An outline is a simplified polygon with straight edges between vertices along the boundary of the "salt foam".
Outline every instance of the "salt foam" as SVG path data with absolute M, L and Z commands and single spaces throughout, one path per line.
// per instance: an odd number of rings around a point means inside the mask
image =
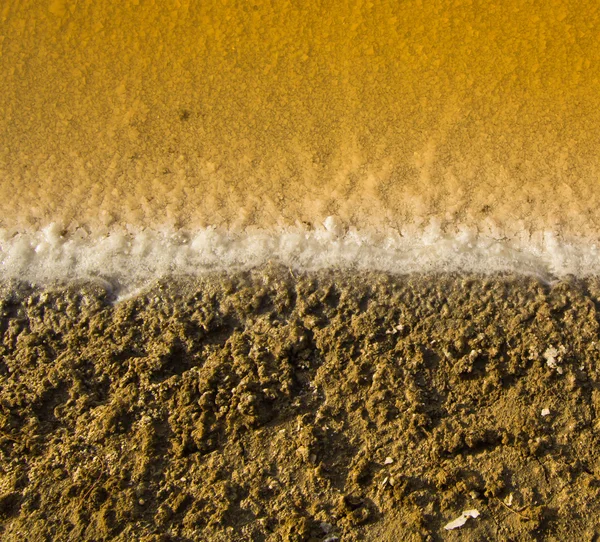
M 512 238 L 480 233 L 476 228 L 462 228 L 445 232 L 436 222 L 414 232 L 372 232 L 343 227 L 334 217 L 328 217 L 320 228 L 308 229 L 299 226 L 272 230 L 249 229 L 242 232 L 232 232 L 211 227 L 185 232 L 171 228 L 141 229 L 117 227 L 98 235 L 81 229 L 66 234 L 54 223 L 40 230 L 15 232 L 0 229 L 0 262 L 4 279 L 20 279 L 35 283 L 96 277 L 126 285 L 174 274 L 200 274 L 213 271 L 250 269 L 270 262 L 286 266 L 293 270 L 313 270 L 327 268 L 341 268 L 355 270 L 375 270 L 401 274 L 443 272 L 495 273 L 504 271 L 537 275 L 548 281 L 571 273 L 582 277 L 600 273 L 600 261 L 596 246 L 588 239 L 562 239 L 548 232 Z

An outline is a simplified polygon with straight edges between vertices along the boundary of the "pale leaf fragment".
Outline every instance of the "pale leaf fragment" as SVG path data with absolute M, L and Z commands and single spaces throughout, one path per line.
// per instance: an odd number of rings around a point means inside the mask
M 476 518 L 480 515 L 479 511 L 475 509 L 465 510 L 461 515 L 450 522 L 443 528 L 446 530 L 451 530 L 456 529 L 462 527 L 466 523 L 469 518 Z

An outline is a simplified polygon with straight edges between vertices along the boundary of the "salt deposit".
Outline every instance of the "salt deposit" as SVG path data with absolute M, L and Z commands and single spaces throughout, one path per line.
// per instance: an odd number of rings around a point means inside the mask
M 168 229 L 142 229 L 116 227 L 99 236 L 80 229 L 66 233 L 53 223 L 38 231 L 13 232 L 6 230 L 0 231 L 0 260 L 3 276 L 42 283 L 55 280 L 99 277 L 128 286 L 170 274 L 196 274 L 234 269 L 248 269 L 267 264 L 283 265 L 291 270 L 334 268 L 383 271 L 400 274 L 420 272 L 468 272 L 481 273 L 514 272 L 535 275 L 546 281 L 551 281 L 570 274 L 585 276 L 600 273 L 600 262 L 597 252 L 584 237 L 558 241 L 549 235 L 540 237 L 537 242 L 523 238 L 498 238 L 471 230 L 443 231 L 429 226 L 422 231 L 407 236 L 391 230 L 382 234 L 343 227 L 334 217 L 327 217 L 321 227 L 311 229 L 299 226 L 274 230 L 255 229 L 234 233 L 228 230 L 211 227 L 190 231 Z

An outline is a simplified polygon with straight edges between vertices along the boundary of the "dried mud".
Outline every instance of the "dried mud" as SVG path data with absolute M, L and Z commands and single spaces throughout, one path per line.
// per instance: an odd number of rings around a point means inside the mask
M 599 281 L 564 281 L 550 285 L 525 277 L 429 276 L 401 278 L 377 274 L 346 275 L 339 273 L 295 275 L 279 269 L 266 269 L 250 274 L 166 281 L 117 304 L 108 292 L 94 284 L 40 289 L 14 284 L 6 285 L 1 297 L 0 420 L 0 535 L 3 540 L 266 540 L 554 540 L 599 538 L 600 457 L 598 412 L 600 408 Z M 443 526 L 469 508 L 481 512 L 456 531 L 446 531 Z

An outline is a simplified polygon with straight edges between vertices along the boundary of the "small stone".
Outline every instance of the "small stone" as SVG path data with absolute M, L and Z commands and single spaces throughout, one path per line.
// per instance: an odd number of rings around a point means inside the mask
M 320 525 L 321 530 L 326 534 L 331 532 L 333 528 L 332 524 L 331 524 L 327 522 L 321 522 Z
M 384 465 L 388 465 L 393 464 L 394 460 L 390 457 L 388 455 L 384 461 Z
M 550 410 L 548 408 L 544 408 L 543 410 L 542 408 L 541 415 L 543 417 L 545 417 L 550 415 Z
M 563 374 L 563 368 L 558 365 L 562 362 L 562 356 L 566 351 L 565 347 L 561 345 L 558 349 L 552 346 L 546 349 L 543 355 L 546 361 L 547 366 L 556 370 L 558 374 Z

